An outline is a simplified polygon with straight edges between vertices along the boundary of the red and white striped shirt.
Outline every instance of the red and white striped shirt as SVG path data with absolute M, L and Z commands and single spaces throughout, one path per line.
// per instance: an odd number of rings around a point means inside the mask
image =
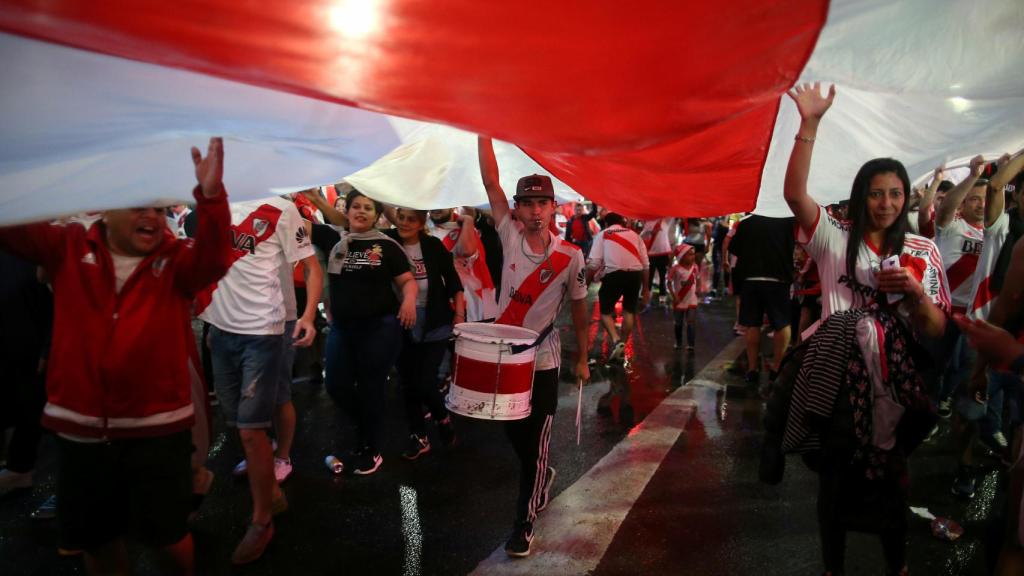
M 966 312 L 974 285 L 974 278 L 985 239 L 983 228 L 972 225 L 962 218 L 956 216 L 949 225 L 936 227 L 935 243 L 939 249 L 949 285 L 951 300 L 954 310 L 962 313 Z
M 866 239 L 861 243 L 852 279 L 846 272 L 846 251 L 849 240 L 850 223 L 835 219 L 819 206 L 818 219 L 813 229 L 808 231 L 798 226 L 797 238 L 817 264 L 822 288 L 822 321 L 826 320 L 831 314 L 868 306 L 879 298 L 878 284 L 875 275 L 885 257 Z M 900 259 L 903 267 L 911 270 L 924 289 L 924 294 L 947 313 L 950 309 L 950 299 L 947 282 L 939 250 L 932 241 L 917 235 L 906 234 Z
M 987 319 L 995 299 L 996 294 L 991 287 L 991 280 L 1001 251 L 1009 236 L 1009 214 L 1004 212 L 997 219 L 993 224 L 984 230 L 984 243 L 972 283 L 967 313 L 969 317 L 976 319 Z
M 684 266 L 677 263 L 670 270 L 668 276 L 669 286 L 674 299 L 673 309 L 684 311 L 697 308 L 699 301 L 697 290 L 697 285 L 699 273 L 699 269 L 697 265 Z
M 641 271 L 649 267 L 648 253 L 643 241 L 637 233 L 620 225 L 615 224 L 598 233 L 594 238 L 589 255 L 589 261 L 588 266 L 593 269 L 603 269 L 604 274 L 616 271 Z

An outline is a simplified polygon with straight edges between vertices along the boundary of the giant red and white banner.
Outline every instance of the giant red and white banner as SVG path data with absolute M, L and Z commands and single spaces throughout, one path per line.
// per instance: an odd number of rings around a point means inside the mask
M 415 154 L 420 163 L 393 162 L 394 170 L 422 170 L 425 158 L 445 158 L 424 180 L 403 173 L 400 186 L 381 186 L 383 200 L 419 207 L 483 203 L 472 133 L 482 133 L 518 145 L 497 148 L 506 190 L 524 173 L 546 170 L 567 186 L 559 195 L 571 198 L 568 188 L 631 216 L 708 215 L 737 211 L 782 212 L 781 177 L 795 131 L 795 111 L 783 93 L 800 78 L 839 83 L 839 97 L 821 129 L 810 187 L 822 202 L 845 197 L 857 166 L 873 156 L 893 155 L 919 173 L 950 156 L 1001 152 L 1024 144 L 1021 11 L 1014 0 L 971 2 L 908 0 L 902 2 L 798 0 L 778 3 L 751 1 L 700 3 L 659 1 L 507 2 L 396 0 L 306 0 L 283 3 L 250 3 L 221 0 L 141 1 L 2 0 L 0 4 L 0 52 L 6 65 L 0 95 L 0 222 L 22 221 L 73 211 L 187 198 L 191 175 L 187 148 L 216 133 L 226 137 L 227 186 L 237 199 L 332 182 L 363 169 L 401 144 L 414 145 L 426 136 L 448 148 L 445 154 Z

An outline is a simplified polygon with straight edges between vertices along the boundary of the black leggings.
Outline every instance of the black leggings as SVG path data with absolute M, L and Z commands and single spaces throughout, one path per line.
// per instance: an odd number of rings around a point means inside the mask
M 666 285 L 666 279 L 667 270 L 670 258 L 668 254 L 650 256 L 649 261 L 650 270 L 649 281 L 649 287 L 653 290 L 655 273 L 657 271 L 659 279 L 658 283 L 659 295 L 663 296 L 667 294 Z
M 877 533 L 882 543 L 888 574 L 898 574 L 906 563 L 907 515 L 907 493 L 901 485 L 905 471 L 903 459 L 892 453 L 886 479 L 871 481 L 865 479 L 862 468 L 849 464 L 848 451 L 845 457 L 839 454 L 823 455 L 820 463 L 817 511 L 823 558 L 826 570 L 835 575 L 844 573 L 845 540 L 847 529 Z
M 438 378 L 439 368 L 444 358 L 448 344 L 447 340 L 428 342 L 413 342 L 409 335 L 409 331 L 405 331 L 404 342 L 396 365 L 404 390 L 406 416 L 411 432 L 421 437 L 426 436 L 426 428 L 423 413 L 423 405 L 427 407 L 435 421 L 439 422 L 447 418 L 448 413 L 438 386 Z

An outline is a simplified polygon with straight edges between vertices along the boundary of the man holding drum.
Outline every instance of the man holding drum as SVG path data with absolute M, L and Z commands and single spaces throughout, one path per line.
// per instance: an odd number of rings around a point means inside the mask
M 506 422 L 506 431 L 520 461 L 520 484 L 514 531 L 504 547 L 513 558 L 529 556 L 533 535 L 533 523 L 538 513 L 546 507 L 556 471 L 548 465 L 548 450 L 553 418 L 557 405 L 558 374 L 561 357 L 559 334 L 552 327 L 567 295 L 571 303 L 571 310 L 578 351 L 575 373 L 578 380 L 589 380 L 587 361 L 588 337 L 588 320 L 585 302 L 587 294 L 585 264 L 582 252 L 577 246 L 561 239 L 549 230 L 556 206 L 551 178 L 541 175 L 525 176 L 518 181 L 514 208 L 510 213 L 508 202 L 499 182 L 498 168 L 490 138 L 480 137 L 478 141 L 480 168 L 493 216 L 502 242 L 504 261 L 497 323 L 523 326 L 541 334 L 537 347 L 530 416 L 525 419 Z

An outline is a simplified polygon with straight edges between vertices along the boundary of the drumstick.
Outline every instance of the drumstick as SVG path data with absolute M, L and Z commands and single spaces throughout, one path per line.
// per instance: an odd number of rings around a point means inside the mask
M 581 442 L 581 433 L 582 397 L 583 379 L 578 377 L 578 401 L 576 418 L 577 434 L 577 446 L 579 446 Z

